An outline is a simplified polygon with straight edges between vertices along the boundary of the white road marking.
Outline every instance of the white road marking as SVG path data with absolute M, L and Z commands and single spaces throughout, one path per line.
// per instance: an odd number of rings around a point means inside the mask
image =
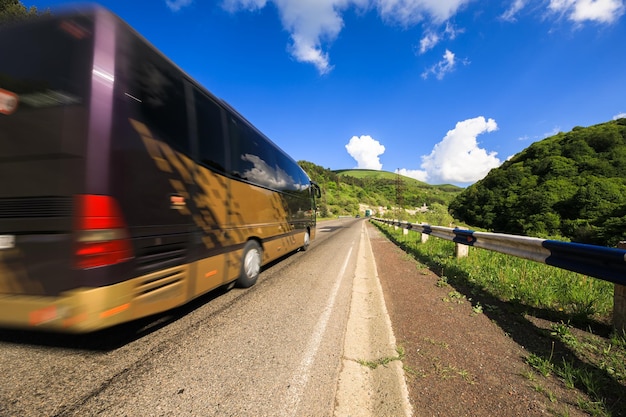
M 281 415 L 290 417 L 296 415 L 300 401 L 309 378 L 312 364 L 321 344 L 329 319 L 335 304 L 337 294 L 343 280 L 354 245 L 349 249 L 349 251 L 341 268 L 324 310 L 319 319 L 313 331 L 299 367 L 293 375 L 288 386 L 288 394 Z

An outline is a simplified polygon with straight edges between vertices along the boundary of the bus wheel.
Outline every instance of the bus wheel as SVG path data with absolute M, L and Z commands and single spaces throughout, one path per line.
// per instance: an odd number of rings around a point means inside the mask
M 242 261 L 240 275 L 236 282 L 237 286 L 243 288 L 247 288 L 253 286 L 256 282 L 260 273 L 262 257 L 262 250 L 259 244 L 255 240 L 250 240 L 245 244 L 242 257 Z
M 305 233 L 304 238 L 303 245 L 301 248 L 301 250 L 306 251 L 308 248 L 310 244 L 310 234 L 308 230 Z

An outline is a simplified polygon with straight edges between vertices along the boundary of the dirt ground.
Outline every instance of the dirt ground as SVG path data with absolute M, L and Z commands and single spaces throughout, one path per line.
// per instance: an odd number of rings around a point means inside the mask
M 549 324 L 523 315 L 507 313 L 494 301 L 482 304 L 483 308 L 473 308 L 477 305 L 469 291 L 442 283 L 437 275 L 408 255 L 385 237 L 375 226 L 367 225 L 385 299 L 397 343 L 406 352 L 403 361 L 411 402 L 415 416 L 581 416 L 589 415 L 576 406 L 579 400 L 589 400 L 581 391 L 566 388 L 564 383 L 553 376 L 545 377 L 537 373 L 525 362 L 530 353 L 544 352 L 554 348 L 542 327 Z

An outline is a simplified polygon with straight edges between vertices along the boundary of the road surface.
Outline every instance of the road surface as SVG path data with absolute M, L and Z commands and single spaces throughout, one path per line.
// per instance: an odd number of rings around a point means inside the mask
M 65 336 L 0 330 L 0 416 L 294 416 L 333 416 L 410 415 L 400 361 L 372 370 L 363 364 L 397 355 L 377 276 L 366 228 L 360 219 L 339 219 L 318 224 L 317 237 L 308 251 L 295 253 L 265 268 L 255 286 L 246 290 L 216 291 L 170 313 L 88 336 Z

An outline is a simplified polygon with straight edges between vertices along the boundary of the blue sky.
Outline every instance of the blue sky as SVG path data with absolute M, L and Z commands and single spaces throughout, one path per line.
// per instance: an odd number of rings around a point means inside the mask
M 626 5 L 623 0 L 251 0 L 103 0 L 99 3 L 120 16 L 192 77 L 233 106 L 296 160 L 306 160 L 331 169 L 363 168 L 396 171 L 432 184 L 450 183 L 465 186 L 480 180 L 492 169 L 536 141 L 576 126 L 587 126 L 626 116 Z M 55 8 L 66 3 L 52 0 L 22 1 L 28 7 Z

